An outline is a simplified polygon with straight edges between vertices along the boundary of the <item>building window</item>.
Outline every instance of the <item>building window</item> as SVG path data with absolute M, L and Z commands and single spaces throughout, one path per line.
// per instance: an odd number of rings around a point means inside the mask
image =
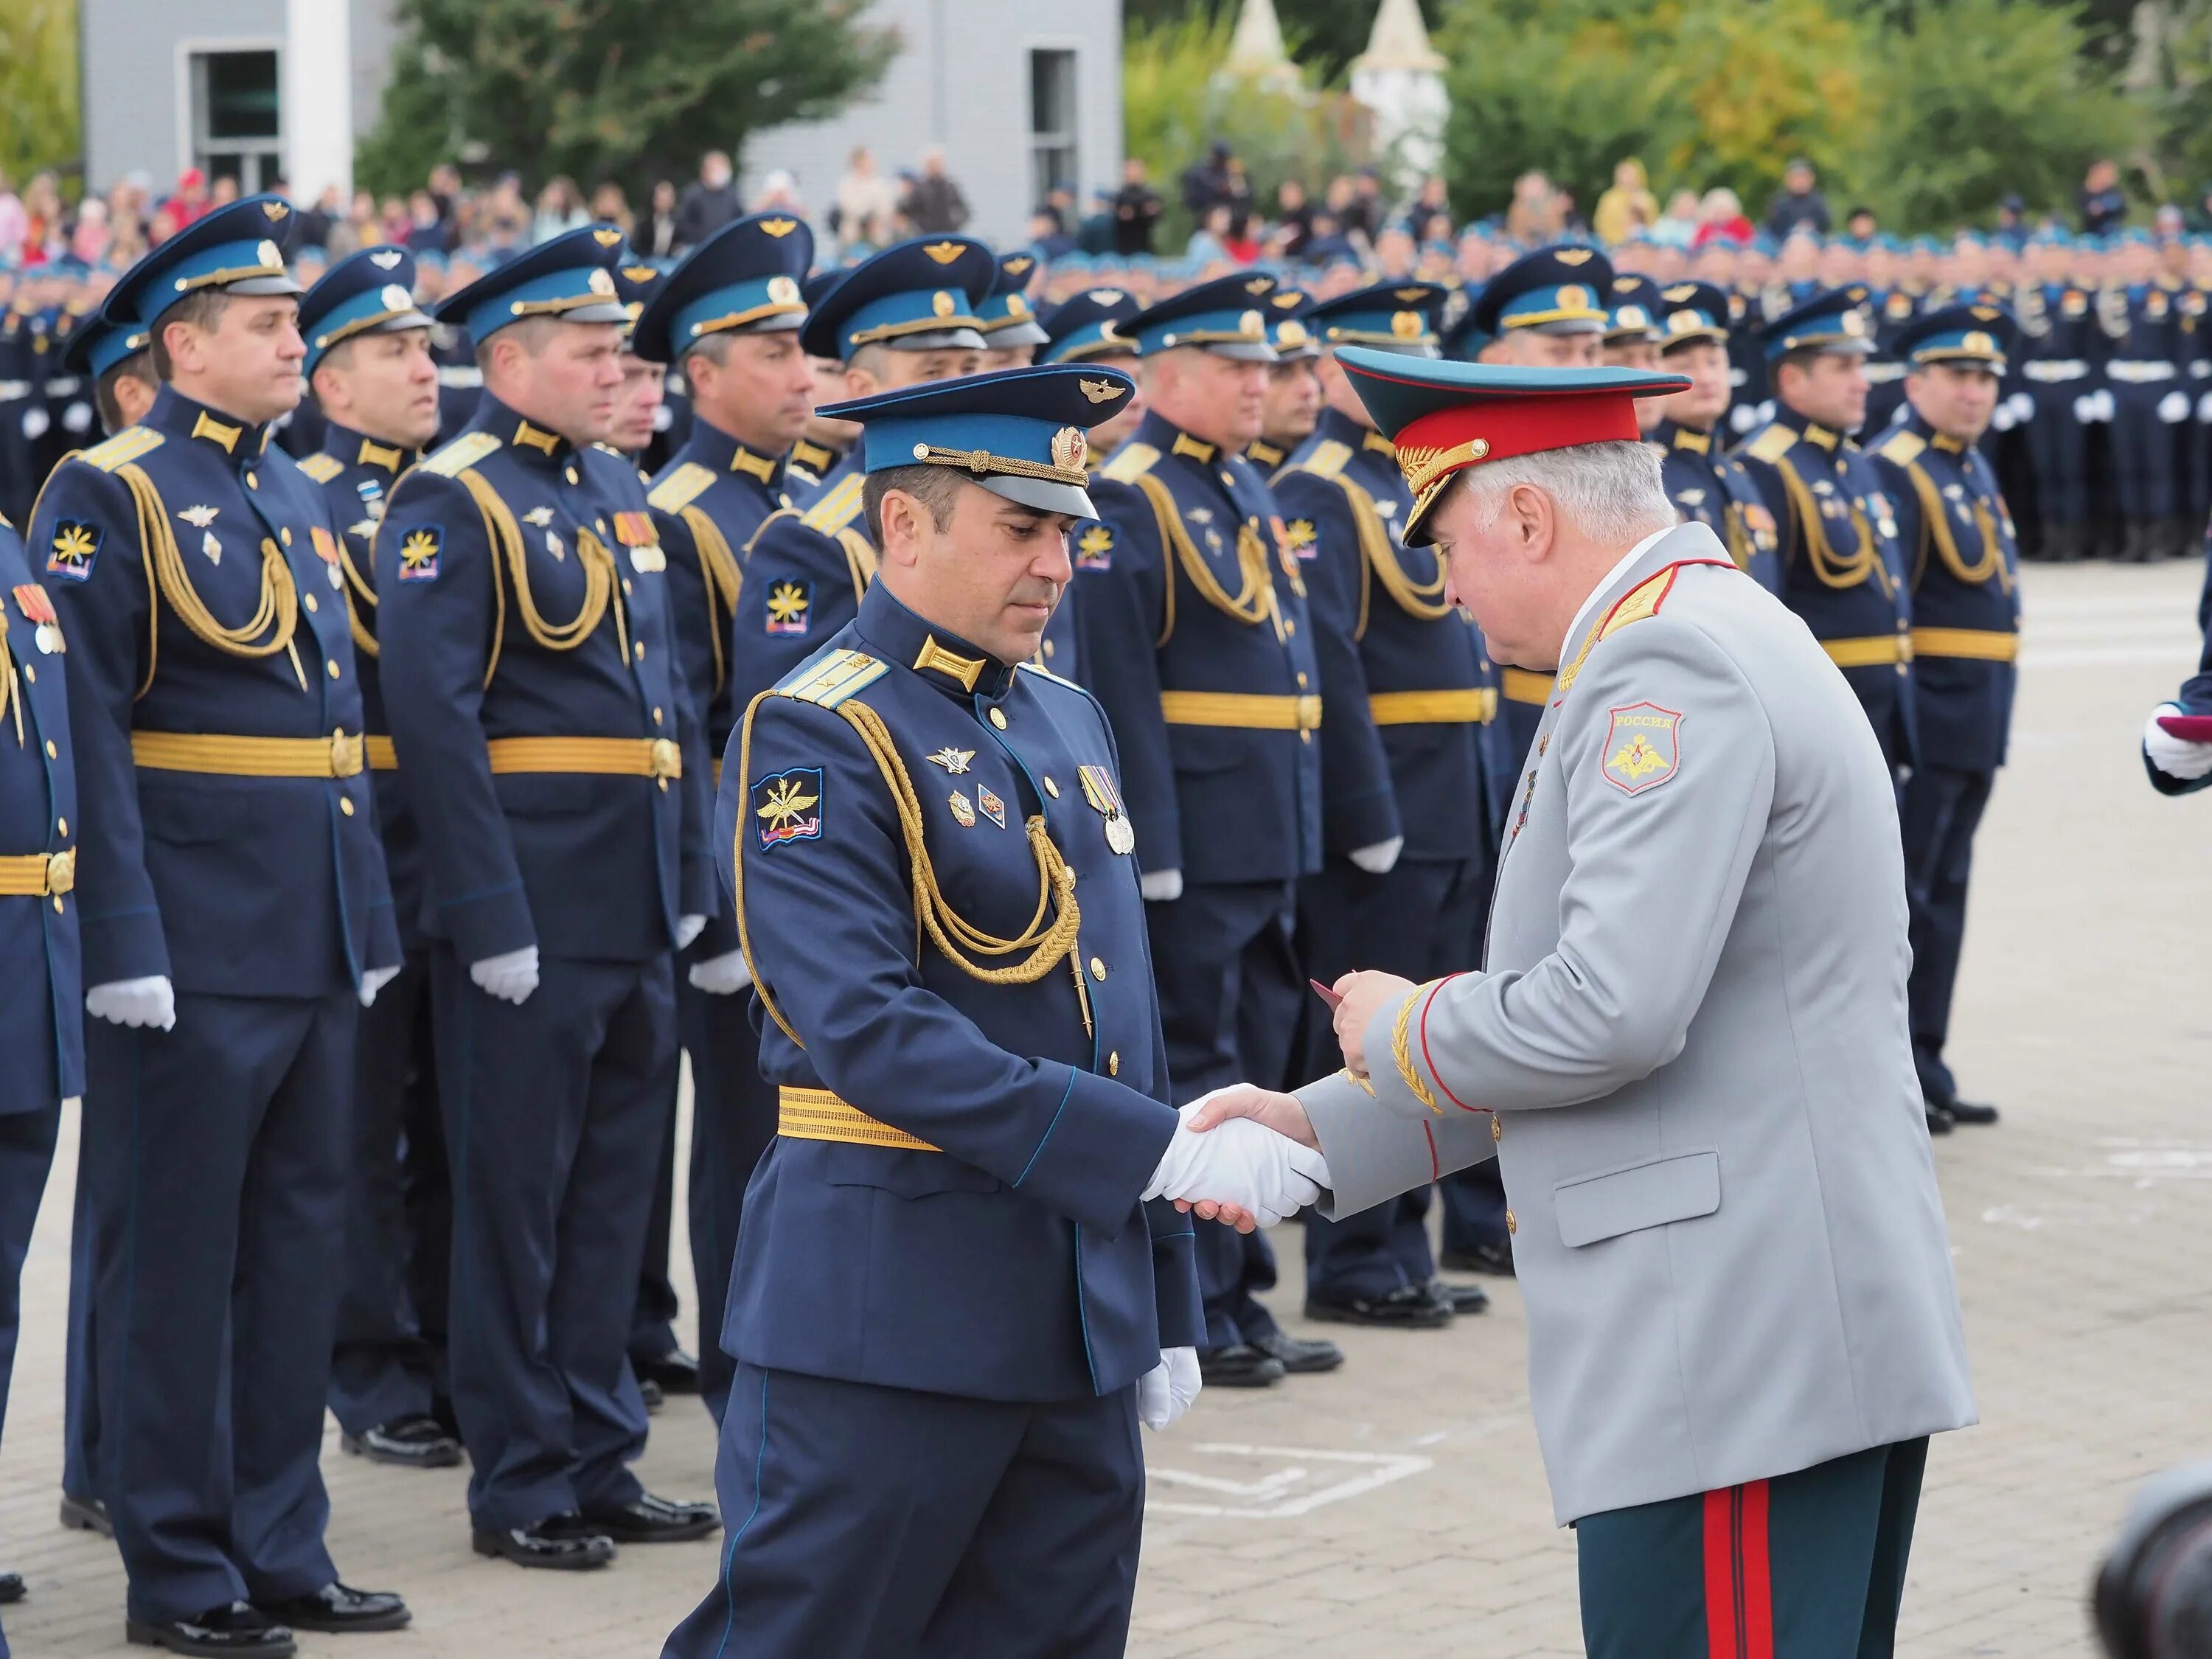
M 233 177 L 248 195 L 268 188 L 282 175 L 278 55 L 273 50 L 196 52 L 191 58 L 192 135 L 193 161 L 211 179 Z
M 1077 96 L 1077 53 L 1072 50 L 1034 50 L 1030 53 L 1030 144 L 1032 161 L 1032 203 L 1042 203 L 1054 188 L 1075 189 L 1079 171 Z

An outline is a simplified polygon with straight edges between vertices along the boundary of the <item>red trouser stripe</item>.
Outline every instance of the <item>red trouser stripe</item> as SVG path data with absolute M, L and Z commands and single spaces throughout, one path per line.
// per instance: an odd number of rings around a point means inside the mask
M 1708 1632 L 1708 1659 L 1774 1659 L 1771 1582 L 1769 1553 L 1769 1482 L 1763 1480 L 1705 1494 L 1703 1519 L 1705 1595 Z
M 1741 1487 L 1741 1548 L 1742 1603 L 1746 1640 L 1744 1659 L 1774 1659 L 1773 1618 L 1769 1540 L 1769 1481 L 1761 1480 Z
M 1735 1546 L 1735 1509 L 1737 1494 L 1734 1488 L 1705 1492 L 1704 1506 L 1704 1553 L 1705 1598 L 1708 1630 L 1708 1659 L 1743 1659 L 1737 1639 Z

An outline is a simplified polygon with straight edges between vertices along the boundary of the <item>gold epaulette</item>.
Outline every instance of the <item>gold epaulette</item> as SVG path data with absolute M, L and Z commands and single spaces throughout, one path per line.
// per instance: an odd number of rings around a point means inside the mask
M 336 458 L 327 454 L 315 454 L 297 461 L 298 469 L 312 480 L 319 484 L 328 483 L 343 471 L 343 464 Z
M 164 435 L 150 428 L 135 425 L 81 453 L 77 459 L 111 474 L 165 443 Z
M 1335 479 L 1352 454 L 1349 446 L 1330 439 L 1316 445 L 1310 453 L 1297 463 L 1296 469 L 1324 478 Z
M 1123 445 L 1103 466 L 1098 469 L 1099 476 L 1113 482 L 1127 483 L 1147 473 L 1158 461 L 1161 453 L 1157 447 L 1147 444 L 1131 442 Z
M 825 535 L 833 537 L 848 526 L 862 510 L 863 475 L 855 473 L 848 476 L 800 514 L 803 523 Z
M 1015 665 L 1018 672 L 1027 673 L 1054 683 L 1079 693 L 1087 702 L 1091 700 L 1091 693 L 1078 683 L 1060 676 L 1038 664 L 1031 662 L 1024 662 Z
M 670 514 L 680 512 L 714 483 L 717 476 L 714 471 L 696 463 L 684 462 L 648 492 L 648 501 L 653 507 Z
M 888 664 L 865 653 L 849 649 L 839 649 L 802 668 L 776 688 L 777 694 L 832 709 L 888 672 Z
M 1676 572 L 1671 568 L 1661 572 L 1638 585 L 1616 605 L 1602 623 L 1596 636 L 1599 641 L 1607 639 L 1627 626 L 1656 615 L 1672 585 Z
M 455 477 L 502 447 L 499 437 L 486 432 L 465 434 L 419 463 L 422 469 L 441 476 Z
M 1746 445 L 1743 453 L 1753 458 L 1770 464 L 1780 461 L 1797 443 L 1797 434 L 1789 428 L 1777 423 L 1766 428 Z
M 1908 430 L 1899 429 L 1891 434 L 1875 447 L 1875 453 L 1899 466 L 1909 465 L 1919 459 L 1927 447 L 1925 441 L 1917 434 Z

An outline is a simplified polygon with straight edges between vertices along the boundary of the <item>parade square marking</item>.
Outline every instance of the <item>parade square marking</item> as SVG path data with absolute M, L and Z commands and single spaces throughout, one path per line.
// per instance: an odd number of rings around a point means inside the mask
M 1227 1443 L 1199 1443 L 1186 1450 L 1202 1456 L 1265 1461 L 1274 1466 L 1249 1480 L 1157 1466 L 1147 1468 L 1147 1480 L 1155 1492 L 1163 1486 L 1213 1495 L 1224 1501 L 1212 1504 L 1147 1498 L 1147 1510 L 1170 1514 L 1260 1519 L 1291 1519 L 1425 1472 L 1434 1466 L 1432 1459 L 1412 1455 L 1386 1455 Z M 1317 1488 L 1311 1485 L 1328 1473 L 1305 1467 L 1312 1463 L 1352 1466 L 1358 1472 Z

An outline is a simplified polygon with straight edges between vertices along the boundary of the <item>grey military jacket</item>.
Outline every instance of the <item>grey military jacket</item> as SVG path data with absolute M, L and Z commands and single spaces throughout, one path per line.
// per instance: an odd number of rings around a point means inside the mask
M 1301 1090 L 1334 1179 L 1322 1212 L 1346 1216 L 1495 1152 L 1499 1158 L 1529 1328 L 1531 1396 L 1559 1520 L 1722 1488 L 1975 1421 L 1959 1303 L 1906 1023 L 1907 921 L 1893 786 L 1860 704 L 1802 622 L 1733 564 L 1709 529 L 1686 525 L 1645 550 L 1586 612 L 1516 790 L 1482 969 L 1422 987 L 1381 1010 L 1365 1034 L 1366 1080 L 1340 1074 Z

